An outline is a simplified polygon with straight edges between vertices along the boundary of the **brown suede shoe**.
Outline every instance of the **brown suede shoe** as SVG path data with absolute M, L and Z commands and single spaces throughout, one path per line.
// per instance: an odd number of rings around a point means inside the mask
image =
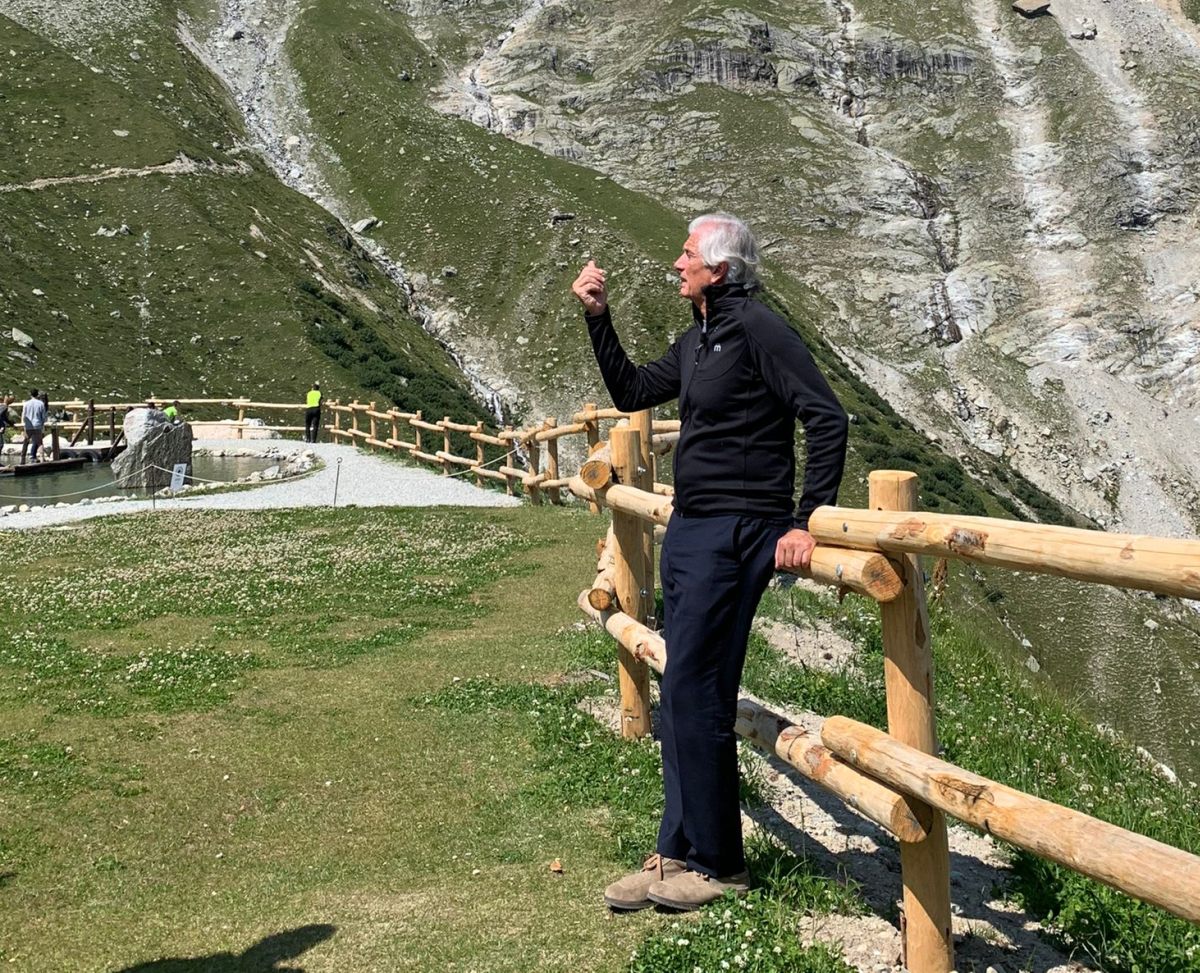
M 604 898 L 607 905 L 614 910 L 633 911 L 649 907 L 653 904 L 647 896 L 647 892 L 651 886 L 682 874 L 685 868 L 685 862 L 678 860 L 664 857 L 656 853 L 648 858 L 640 871 L 632 873 L 611 884 L 605 889 Z
M 671 908 L 684 911 L 692 911 L 719 899 L 727 891 L 733 891 L 739 895 L 749 892 L 749 871 L 743 871 L 731 876 L 715 878 L 688 869 L 670 878 L 652 884 L 646 894 L 652 902 Z

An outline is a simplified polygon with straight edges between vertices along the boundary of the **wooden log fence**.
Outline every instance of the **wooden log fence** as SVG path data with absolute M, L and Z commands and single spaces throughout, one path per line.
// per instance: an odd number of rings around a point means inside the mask
M 917 477 L 906 471 L 875 471 L 870 475 L 870 510 L 822 506 L 811 517 L 809 530 L 817 541 L 808 578 L 877 600 L 881 606 L 888 733 L 835 715 L 823 721 L 819 734 L 804 730 L 751 698 L 739 699 L 736 732 L 828 789 L 897 837 L 901 855 L 903 961 L 911 973 L 949 973 L 954 967 L 946 814 L 1188 920 L 1200 923 L 1200 857 L 975 775 L 938 758 L 930 633 L 919 555 L 932 555 L 1200 599 L 1200 540 L 1124 535 L 987 518 L 916 512 Z M 607 450 L 596 432 L 589 436 L 595 452 L 567 485 L 578 498 L 612 511 L 613 530 L 598 552 L 596 581 L 578 597 L 579 609 L 606 629 L 618 644 L 622 669 L 626 656 L 661 673 L 668 661 L 664 638 L 626 608 L 620 587 L 614 584 L 628 558 L 645 559 L 644 548 L 613 540 L 632 521 L 661 526 L 670 522 L 673 501 L 661 484 L 638 482 L 616 460 L 630 435 L 640 448 L 640 432 L 614 430 Z M 622 677 L 622 716 L 640 707 L 641 688 Z M 621 417 L 590 404 L 573 418 L 583 424 Z M 639 607 L 648 592 L 637 592 Z
M 556 417 L 547 417 L 536 425 L 518 429 L 509 426 L 497 432 L 488 432 L 482 422 L 466 423 L 447 417 L 431 422 L 419 412 L 377 409 L 375 403 L 331 401 L 324 406 L 333 419 L 323 427 L 332 439 L 403 452 L 415 460 L 439 467 L 444 475 L 470 474 L 480 486 L 486 481 L 502 482 L 510 494 L 523 493 L 534 503 L 561 504 L 571 479 L 562 472 L 559 443 L 565 438 L 578 436 L 590 445 L 603 449 L 604 468 L 611 469 L 611 452 L 607 440 L 602 440 L 603 423 L 629 424 L 631 414 L 590 404 L 562 425 Z M 642 450 L 639 466 L 652 470 L 654 457 L 670 451 L 678 442 L 679 420 L 654 420 L 650 429 L 651 451 Z M 474 456 L 455 451 L 453 436 L 472 444 Z M 440 448 L 428 443 L 429 436 L 440 436 Z M 644 540 L 647 556 L 652 552 L 652 540 Z M 259 403 L 245 402 L 246 409 L 263 406 Z M 371 428 L 362 429 L 359 422 L 366 421 Z M 654 487 L 671 490 L 660 483 Z M 488 447 L 495 447 L 490 459 Z
M 1195 923 L 1200 923 L 1200 859 L 1186 852 L 1071 809 L 1044 800 L 964 770 L 903 743 L 888 734 L 845 717 L 835 716 L 826 720 L 819 735 L 826 746 L 849 764 L 983 831 L 1120 890 Z

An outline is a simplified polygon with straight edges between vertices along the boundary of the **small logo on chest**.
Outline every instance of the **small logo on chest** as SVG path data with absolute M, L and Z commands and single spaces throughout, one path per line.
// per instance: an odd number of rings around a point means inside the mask
M 713 351 L 716 352 L 720 352 L 722 347 L 720 343 L 718 343 L 713 346 Z

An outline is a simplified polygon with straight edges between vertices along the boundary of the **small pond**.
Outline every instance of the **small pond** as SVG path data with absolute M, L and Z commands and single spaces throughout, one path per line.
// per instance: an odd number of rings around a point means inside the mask
M 134 497 L 151 495 L 152 490 L 140 488 L 120 488 L 115 485 L 110 463 L 88 463 L 76 471 L 22 477 L 0 476 L 0 507 L 12 504 L 27 504 L 31 507 L 62 502 L 73 503 L 83 499 L 117 495 Z M 214 481 L 229 482 L 279 464 L 279 457 L 219 457 L 200 455 L 193 458 L 193 475 L 197 482 Z M 12 463 L 15 457 L 5 456 L 7 462 Z

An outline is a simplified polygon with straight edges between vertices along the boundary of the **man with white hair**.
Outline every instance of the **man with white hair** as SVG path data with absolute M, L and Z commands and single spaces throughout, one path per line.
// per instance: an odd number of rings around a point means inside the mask
M 736 701 L 753 615 L 774 570 L 807 568 L 815 544 L 806 526 L 815 507 L 835 502 L 845 460 L 848 419 L 801 338 L 783 319 L 751 297 L 760 257 L 750 228 L 730 214 L 714 213 L 695 218 L 677 262 L 681 296 L 692 302 L 693 325 L 659 360 L 637 367 L 624 352 L 610 318 L 605 271 L 590 261 L 572 287 L 581 303 L 602 376 L 617 408 L 634 412 L 679 398 L 680 436 L 675 453 L 675 500 L 660 559 L 668 662 L 661 685 L 660 716 L 665 802 L 656 851 L 640 870 L 608 886 L 604 899 L 613 910 L 636 910 L 656 904 L 687 911 L 749 886 L 742 844 L 735 734 Z M 807 449 L 803 493 L 793 510 L 796 418 L 804 425 Z

